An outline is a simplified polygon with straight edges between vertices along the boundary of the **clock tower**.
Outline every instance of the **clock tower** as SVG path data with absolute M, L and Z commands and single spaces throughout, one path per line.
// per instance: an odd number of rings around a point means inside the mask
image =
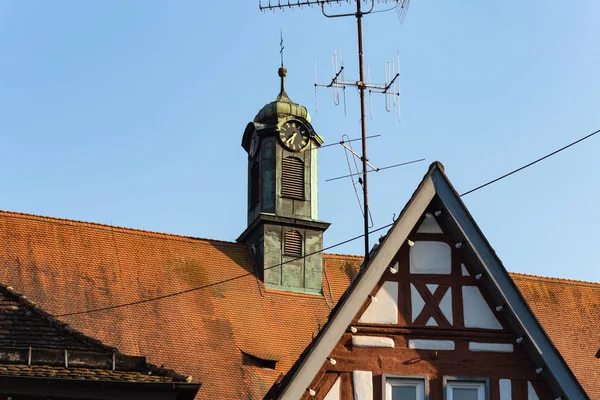
M 313 130 L 310 117 L 306 108 L 291 101 L 285 91 L 285 77 L 288 71 L 282 66 L 278 72 L 281 82 L 281 90 L 276 99 L 263 107 L 245 129 L 242 140 L 242 146 L 248 154 L 248 190 L 247 227 L 237 240 L 254 246 L 256 258 L 262 267 L 262 277 L 266 288 L 318 294 L 322 292 L 323 263 L 321 250 L 323 246 L 323 233 L 330 224 L 318 220 L 317 177 L 317 150 L 323 143 L 323 139 Z

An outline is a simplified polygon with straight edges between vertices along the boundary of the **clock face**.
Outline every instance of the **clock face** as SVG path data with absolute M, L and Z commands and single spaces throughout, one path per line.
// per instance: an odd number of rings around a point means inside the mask
M 309 141 L 309 134 L 307 129 L 304 125 L 297 121 L 293 120 L 283 123 L 280 129 L 280 139 L 283 145 L 290 150 L 295 151 L 299 151 L 307 145 Z

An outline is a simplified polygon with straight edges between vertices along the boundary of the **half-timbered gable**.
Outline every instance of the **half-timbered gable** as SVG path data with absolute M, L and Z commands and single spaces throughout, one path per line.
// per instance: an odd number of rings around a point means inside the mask
M 442 164 L 434 163 L 399 218 L 370 258 L 370 262 L 361 269 L 333 311 L 328 322 L 283 380 L 268 394 L 267 398 L 345 400 L 505 400 L 586 399 L 585 393 L 533 315 L 506 271 L 468 213 L 444 174 Z

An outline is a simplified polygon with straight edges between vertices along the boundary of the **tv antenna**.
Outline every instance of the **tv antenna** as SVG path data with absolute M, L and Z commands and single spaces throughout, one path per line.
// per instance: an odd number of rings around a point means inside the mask
M 341 50 L 339 50 L 333 52 L 331 63 L 331 81 L 325 85 L 317 82 L 316 62 L 313 59 L 315 96 L 315 105 L 318 113 L 318 87 L 332 88 L 333 97 L 333 103 L 338 106 L 342 101 L 344 105 L 344 112 L 346 115 L 346 100 L 345 91 L 347 87 L 353 87 L 366 89 L 369 93 L 369 115 L 372 120 L 372 93 L 383 94 L 385 99 L 385 108 L 387 112 L 391 112 L 395 108 L 397 111 L 399 121 L 401 119 L 400 106 L 400 57 L 398 52 L 396 58 L 391 61 L 384 62 L 384 70 L 385 84 L 372 84 L 370 76 L 370 68 L 367 64 L 367 82 L 362 84 L 359 82 L 345 80 L 345 72 Z M 340 96 L 340 89 L 343 94 Z
M 362 163 L 363 212 L 364 216 L 365 259 L 364 266 L 369 262 L 369 214 L 367 174 L 368 162 L 366 140 L 366 121 L 365 90 L 381 90 L 381 88 L 370 88 L 371 84 L 365 82 L 365 73 L 363 53 L 363 32 L 362 23 L 363 17 L 375 12 L 375 0 L 268 0 L 268 4 L 264 4 L 259 0 L 259 9 L 263 11 L 270 10 L 272 11 L 316 6 L 321 8 L 322 14 L 328 18 L 356 17 L 357 23 L 358 53 L 359 67 L 359 80 L 351 84 L 359 90 L 361 109 L 361 129 L 362 155 L 360 159 Z M 329 14 L 326 10 L 326 6 L 339 4 L 356 2 L 356 11 L 352 13 Z M 401 23 L 403 22 L 410 4 L 410 0 L 378 0 L 378 2 L 388 3 L 392 2 L 396 4 L 395 7 L 383 11 L 387 11 L 396 8 Z M 339 90 L 341 86 L 343 96 L 345 86 L 337 80 L 343 81 L 339 75 L 343 74 L 343 65 L 340 65 L 340 74 L 332 81 L 334 92 L 334 101 L 337 97 L 339 103 Z M 363 1 L 371 6 L 367 11 L 363 10 Z M 387 89 L 392 91 L 392 85 Z

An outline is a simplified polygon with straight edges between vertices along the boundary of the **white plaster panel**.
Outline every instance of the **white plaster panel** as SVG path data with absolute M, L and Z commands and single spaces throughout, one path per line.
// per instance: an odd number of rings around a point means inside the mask
M 515 350 L 512 344 L 500 343 L 487 343 L 473 342 L 469 342 L 469 350 L 473 352 L 490 352 L 511 353 Z
M 410 249 L 410 273 L 417 274 L 451 274 L 451 249 L 448 243 L 428 241 L 417 241 Z
M 528 400 L 539 400 L 534 388 L 530 381 L 528 381 Z
M 453 324 L 452 303 L 452 290 L 450 287 L 440 302 L 439 305 L 441 311 L 451 325 Z
M 439 285 L 437 284 L 426 284 L 426 286 L 432 295 L 433 294 L 434 294 Z
M 500 379 L 499 382 L 500 396 L 500 400 L 512 400 L 512 389 L 511 380 L 509 379 Z
M 359 320 L 359 322 L 381 324 L 398 324 L 398 282 L 385 281 L 375 296 L 377 301 L 370 304 Z
M 477 286 L 462 286 L 463 297 L 464 319 L 465 327 L 472 328 L 495 329 L 502 329 L 502 325 L 498 321 L 486 302 Z
M 427 321 L 426 326 L 438 326 L 438 325 L 434 318 L 432 317 Z
M 434 217 L 435 216 L 430 215 L 425 217 L 422 223 L 419 227 L 417 231 L 417 233 L 443 233 L 443 231 L 439 225 Z
M 455 350 L 455 345 L 454 341 L 448 340 L 437 340 L 415 339 L 409 339 L 408 347 L 412 349 L 431 350 Z
M 411 290 L 411 299 L 412 317 L 412 321 L 413 323 L 418 316 L 419 316 L 422 311 L 424 307 L 425 303 L 420 294 L 414 285 L 412 283 L 410 284 Z
M 340 400 L 340 377 L 338 377 L 331 388 L 326 395 L 323 400 Z
M 354 398 L 354 400 L 373 400 L 373 388 L 372 371 L 353 371 Z
M 310 176 L 311 182 L 310 189 L 310 195 L 311 219 L 318 220 L 318 161 L 318 151 L 315 150 L 317 146 L 314 146 L 313 141 L 310 141 L 311 154 L 310 159 Z
M 470 275 L 465 265 L 463 264 L 461 264 L 462 276 L 470 276 Z
M 380 348 L 394 348 L 394 340 L 390 338 L 373 336 L 352 336 L 352 342 L 353 346 L 357 347 Z

